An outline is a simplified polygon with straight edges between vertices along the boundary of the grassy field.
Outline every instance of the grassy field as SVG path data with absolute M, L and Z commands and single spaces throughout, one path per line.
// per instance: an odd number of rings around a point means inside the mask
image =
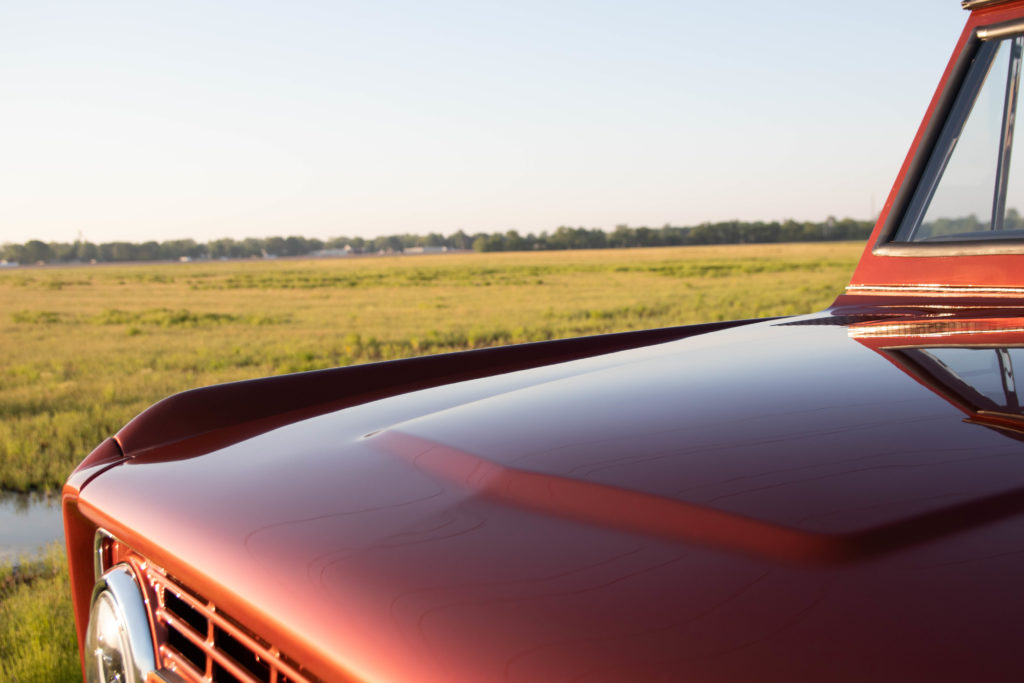
M 469 348 L 709 321 L 805 313 L 827 306 L 846 285 L 863 245 L 851 243 L 828 243 L 590 251 L 355 258 L 347 260 L 234 262 L 20 269 L 0 273 L 0 490 L 51 490 L 59 487 L 76 462 L 145 407 L 173 392 L 217 382 Z M 44 558 L 23 564 L 19 574 L 0 565 L 0 680 L 36 681 L 69 680 L 79 675 L 62 551 L 52 548 Z
M 849 243 L 830 243 L 558 252 L 355 258 L 349 260 L 232 262 L 25 269 L 0 274 L 0 490 L 56 489 L 77 461 L 146 406 L 171 393 L 210 383 L 468 348 L 707 321 L 809 312 L 827 305 L 845 286 L 862 246 Z

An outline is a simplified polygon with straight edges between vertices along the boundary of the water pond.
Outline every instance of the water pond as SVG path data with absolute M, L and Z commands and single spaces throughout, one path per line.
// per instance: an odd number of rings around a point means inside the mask
M 0 562 L 9 562 L 21 556 L 34 554 L 42 547 L 53 541 L 62 540 L 63 532 L 60 504 L 60 496 L 56 494 L 29 494 L 0 491 Z

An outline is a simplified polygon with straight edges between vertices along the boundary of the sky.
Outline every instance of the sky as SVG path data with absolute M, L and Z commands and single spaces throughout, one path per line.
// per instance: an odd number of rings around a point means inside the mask
M 283 236 L 327 237 L 439 232 L 551 231 L 561 225 L 592 227 L 686 225 L 725 220 L 822 220 L 831 215 L 867 219 L 881 208 L 967 16 L 957 0 L 766 1 L 648 0 L 484 0 L 262 1 L 89 2 L 36 0 L 0 4 L 0 242 L 89 240 L 95 242 Z

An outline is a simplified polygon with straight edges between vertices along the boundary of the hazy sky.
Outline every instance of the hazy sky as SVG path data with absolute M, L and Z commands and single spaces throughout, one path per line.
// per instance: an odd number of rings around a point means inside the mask
M 523 233 L 570 226 L 681 225 L 728 219 L 822 219 L 830 214 L 863 218 L 881 207 L 965 19 L 957 0 L 765 1 L 601 0 L 445 0 L 84 2 L 35 0 L 0 4 L 0 241 L 74 240 L 80 231 L 90 241 L 301 235 L 309 237 L 519 229 Z

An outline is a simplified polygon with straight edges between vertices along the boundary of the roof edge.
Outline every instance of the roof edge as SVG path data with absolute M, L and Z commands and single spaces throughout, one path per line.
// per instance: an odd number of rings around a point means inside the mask
M 1014 0 L 961 0 L 961 4 L 964 9 L 970 11 L 1011 2 Z

